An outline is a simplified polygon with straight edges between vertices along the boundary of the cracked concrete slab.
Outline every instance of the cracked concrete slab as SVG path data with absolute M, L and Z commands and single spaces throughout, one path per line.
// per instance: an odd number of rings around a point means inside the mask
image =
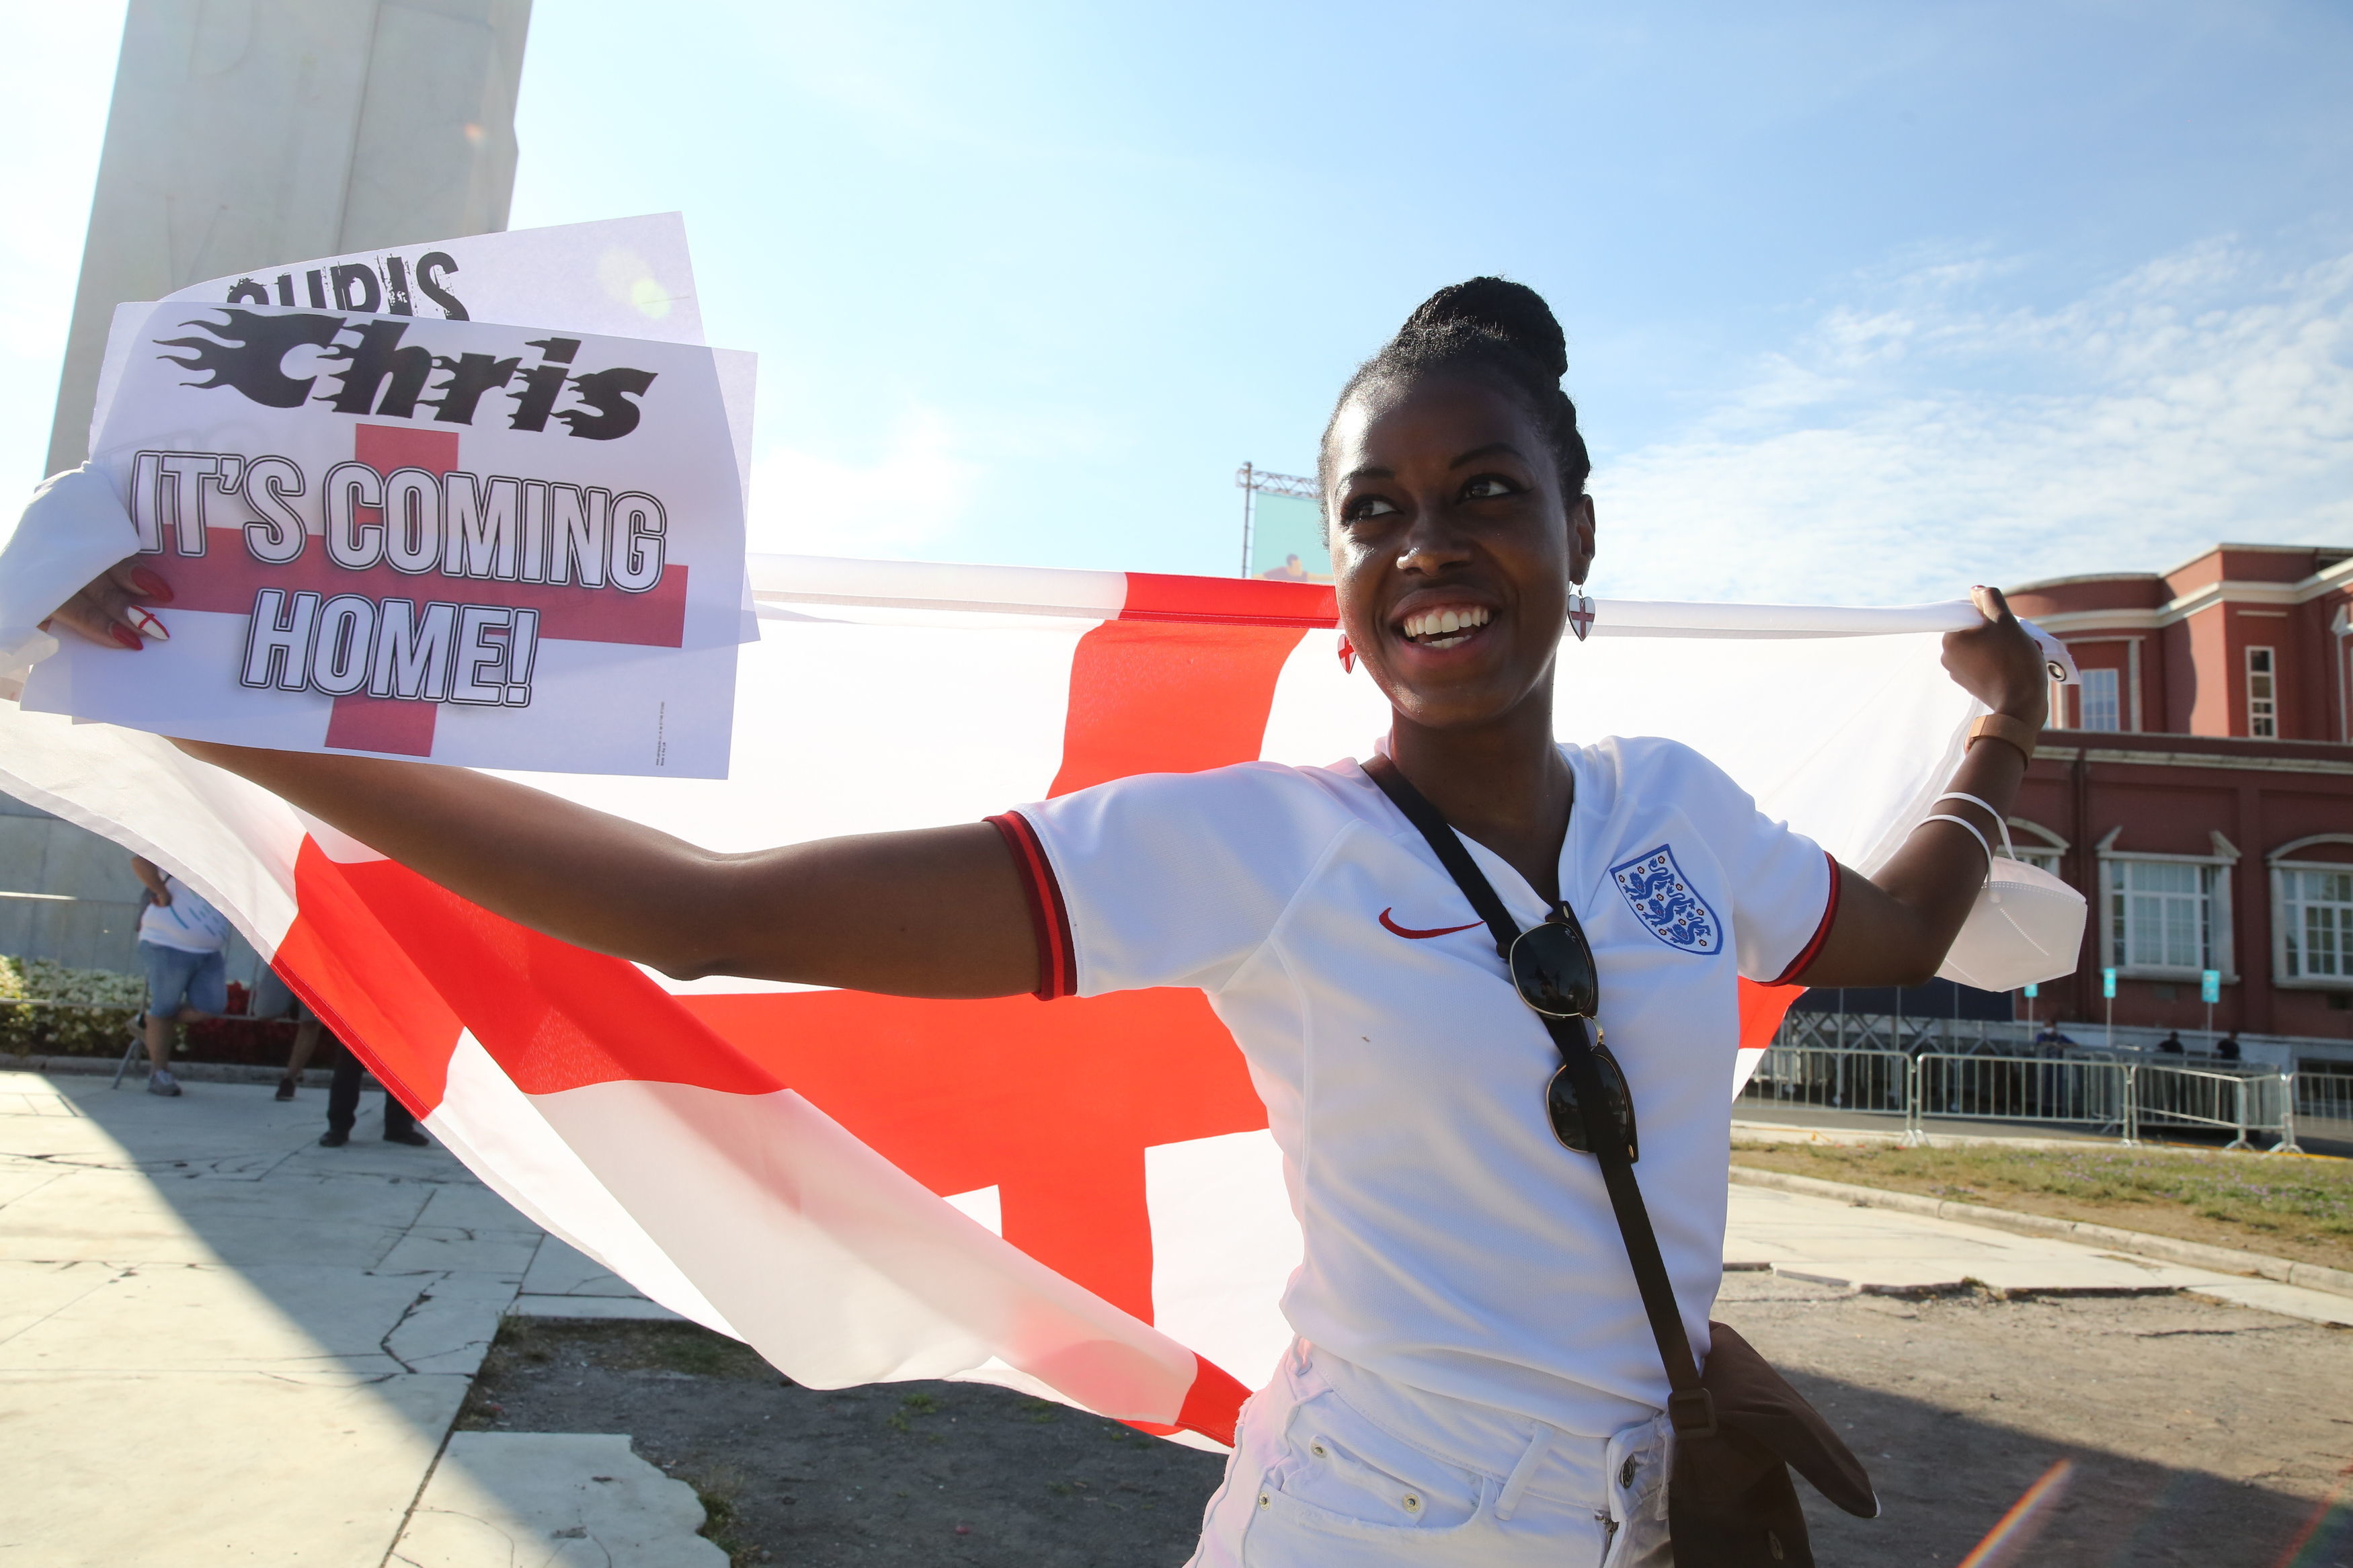
M 626 1281 L 558 1237 L 549 1237 L 539 1248 L 521 1288 L 526 1295 L 622 1297 L 638 1294 Z
M 0 1262 L 0 1347 L 119 1277 L 121 1269 L 108 1263 L 82 1260 L 57 1262 Z
M 515 1297 L 518 1276 L 455 1273 L 425 1277 L 424 1288 L 382 1342 L 383 1348 L 409 1370 L 419 1372 L 451 1371 L 470 1375 L 480 1364 L 503 1315 Z
M 642 1296 L 560 1295 L 518 1295 L 508 1310 L 511 1316 L 565 1321 L 626 1320 L 638 1321 L 687 1321 L 682 1316 Z
M 350 1268 L 267 1265 L 241 1269 L 220 1264 L 166 1261 L 128 1265 L 104 1285 L 0 1344 L 0 1371 L 213 1372 L 343 1370 L 372 1376 L 405 1370 L 381 1346 L 419 1291 L 416 1279 L 377 1276 Z
M 323 1095 L 275 1102 L 267 1085 L 194 1084 L 176 1100 L 105 1089 L 105 1079 L 0 1075 L 0 1424 L 15 1451 L 41 1455 L 41 1487 L 0 1489 L 0 1560 L 55 1568 L 201 1568 L 255 1562 L 368 1565 L 385 1561 L 501 1321 L 544 1246 L 558 1247 L 443 1152 L 382 1142 L 379 1097 L 367 1096 L 353 1143 L 321 1150 Z M 661 1311 L 564 1247 L 540 1276 L 558 1310 L 576 1289 L 598 1310 Z M 508 1483 L 496 1468 L 470 1483 L 486 1497 Z
M 706 1515 L 691 1487 L 669 1478 L 633 1452 L 627 1435 L 454 1433 L 388 1561 L 401 1568 L 726 1568 L 726 1554 L 697 1533 Z
M 167 1366 L 137 1372 L 0 1373 L 0 1420 L 15 1453 L 38 1456 L 38 1485 L 11 1485 L 0 1505 L 1 1559 L 45 1568 L 193 1568 L 259 1563 L 349 1565 L 377 1563 L 395 1536 L 470 1383 L 464 1375 L 400 1375 L 336 1384 L 250 1373 L 195 1373 Z
M 463 1229 L 420 1225 L 406 1230 L 375 1266 L 385 1273 L 460 1271 L 522 1279 L 541 1242 L 539 1232 L 509 1232 L 488 1235 Z

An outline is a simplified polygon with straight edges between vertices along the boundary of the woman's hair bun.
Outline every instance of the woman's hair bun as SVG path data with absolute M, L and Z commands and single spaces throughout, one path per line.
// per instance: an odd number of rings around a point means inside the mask
M 1582 496 L 1592 465 L 1577 425 L 1576 407 L 1560 384 L 1567 367 L 1564 331 L 1543 299 L 1527 286 L 1495 277 L 1479 277 L 1441 289 L 1422 303 L 1386 345 L 1355 372 L 1342 392 L 1332 420 L 1361 389 L 1378 384 L 1409 383 L 1432 374 L 1466 374 L 1497 378 L 1523 397 L 1540 423 L 1556 460 L 1565 498 Z M 1327 490 L 1332 423 L 1327 424 L 1318 470 Z
M 1409 319 L 1399 336 L 1423 332 L 1440 332 L 1457 324 L 1493 333 L 1533 360 L 1556 380 L 1567 374 L 1567 361 L 1564 331 L 1545 300 L 1528 286 L 1496 277 L 1479 277 L 1441 289 L 1422 303 Z

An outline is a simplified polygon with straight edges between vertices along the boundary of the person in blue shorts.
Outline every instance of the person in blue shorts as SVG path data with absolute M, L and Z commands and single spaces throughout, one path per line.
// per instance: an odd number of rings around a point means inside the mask
M 132 866 L 149 895 L 140 918 L 137 949 L 148 986 L 142 1025 L 144 1042 L 151 1065 L 148 1091 L 167 1098 L 183 1092 L 168 1064 L 174 1032 L 178 1024 L 225 1013 L 227 1002 L 224 953 L 229 928 L 225 917 L 185 884 L 142 857 L 132 856 Z

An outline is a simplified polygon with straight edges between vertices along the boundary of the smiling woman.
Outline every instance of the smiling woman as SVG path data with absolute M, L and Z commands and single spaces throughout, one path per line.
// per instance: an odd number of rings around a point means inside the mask
M 578 946 L 688 975 L 723 973 L 912 996 L 1089 995 L 1167 986 L 1201 990 L 1250 1062 L 1305 1240 L 1282 1307 L 1298 1340 L 1240 1419 L 1226 1484 L 1208 1510 L 1198 1563 L 1315 1564 L 1727 1562 L 1694 1531 L 1688 1460 L 1715 1440 L 1711 1401 L 1725 1371 L 1763 1365 L 1707 1318 L 1719 1285 L 1739 984 L 1908 984 L 1937 968 L 1985 879 L 1981 837 L 2010 806 L 2044 710 L 2042 658 L 1995 593 L 1980 590 L 1981 624 L 1946 639 L 1953 676 L 2003 720 L 1954 776 L 1953 815 L 1924 826 L 1872 879 L 1838 866 L 1688 747 L 1651 738 L 1556 739 L 1554 698 L 1597 531 L 1557 324 L 1533 291 L 1488 278 L 1441 291 L 1349 383 L 1329 424 L 1320 478 L 1342 630 L 1394 710 L 1385 756 L 1314 769 L 1264 763 L 1124 777 L 967 824 L 722 855 L 505 780 L 444 767 L 180 742 L 492 912 Z M 136 657 L 138 617 L 171 605 L 172 584 L 127 562 L 86 586 L 54 618 Z M 1787 1479 L 1771 1558 L 1793 1568 L 1810 1560 Z M 1805 725 L 1804 692 L 1788 693 L 1789 725 Z

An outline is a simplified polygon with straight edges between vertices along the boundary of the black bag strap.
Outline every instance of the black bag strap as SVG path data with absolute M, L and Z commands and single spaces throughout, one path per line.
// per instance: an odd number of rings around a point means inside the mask
M 1713 1398 L 1702 1383 L 1650 1218 L 1622 1140 L 1610 1135 L 1599 1121 L 1609 1102 L 1589 1036 L 1589 1020 L 1538 1016 L 1555 1043 L 1588 1122 L 1588 1146 L 1593 1148 L 1672 1392 L 1667 1411 L 1679 1436 L 1712 1436 L 1717 1429 Z M 1364 764 L 1367 775 L 1424 838 L 1492 933 L 1508 972 L 1512 946 L 1522 933 L 1505 906 L 1451 826 L 1387 756 L 1377 755 Z M 1575 927 L 1577 917 L 1565 901 L 1556 905 L 1559 918 Z

